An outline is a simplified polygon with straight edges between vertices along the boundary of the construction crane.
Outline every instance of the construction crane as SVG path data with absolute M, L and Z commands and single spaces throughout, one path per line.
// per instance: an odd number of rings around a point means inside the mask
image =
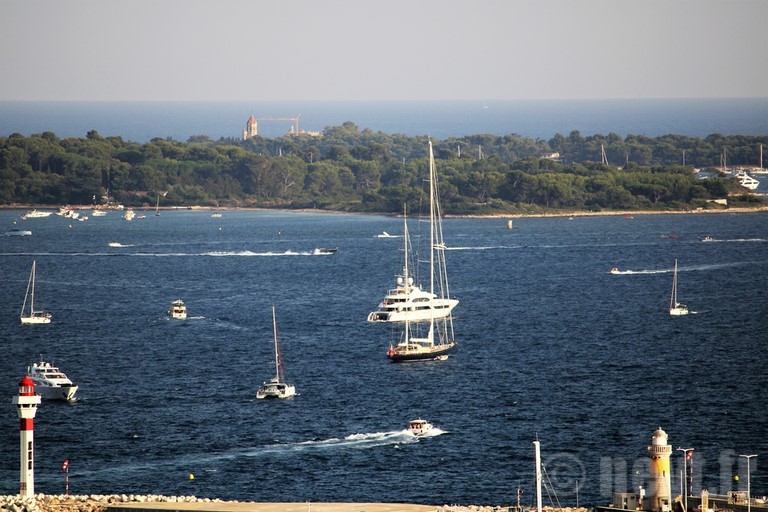
M 256 121 L 291 121 L 295 123 L 295 126 L 292 126 L 293 134 L 297 135 L 300 133 L 299 128 L 299 122 L 300 114 L 297 114 L 297 116 L 292 118 L 290 117 L 267 117 L 255 118 Z

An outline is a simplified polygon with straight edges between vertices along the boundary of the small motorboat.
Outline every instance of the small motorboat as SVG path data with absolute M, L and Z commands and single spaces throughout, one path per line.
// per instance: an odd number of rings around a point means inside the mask
M 620 270 L 616 267 L 612 267 L 610 271 L 611 274 L 620 274 Z
M 701 239 L 702 242 L 710 242 L 716 240 L 711 236 L 703 236 Z
M 397 238 L 397 236 L 396 235 L 392 235 L 385 231 L 383 231 L 383 232 L 375 236 L 378 238 Z
M 182 299 L 177 300 L 172 302 L 171 309 L 167 312 L 168 316 L 174 319 L 187 319 L 187 312 L 185 304 Z
M 27 374 L 35 385 L 35 390 L 43 399 L 73 401 L 78 388 L 58 367 L 54 366 L 50 363 L 42 361 L 42 355 L 39 363 L 34 363 L 27 368 Z
M 5 236 L 32 236 L 32 231 L 28 230 L 24 230 L 16 228 L 10 230 L 5 233 Z
M 434 428 L 432 424 L 425 420 L 420 418 L 412 420 L 408 423 L 407 431 L 413 435 L 417 436 L 421 436 L 426 434 Z
M 108 246 L 111 247 L 122 247 L 122 244 L 118 242 L 112 241 L 110 242 L 108 242 Z
M 316 248 L 314 252 L 315 254 L 322 255 L 330 255 L 335 254 L 338 250 L 338 248 Z

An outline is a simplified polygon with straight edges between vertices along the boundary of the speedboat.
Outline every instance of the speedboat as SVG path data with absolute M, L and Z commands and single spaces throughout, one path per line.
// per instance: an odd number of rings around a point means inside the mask
M 620 274 L 620 270 L 616 267 L 612 267 L 610 271 L 611 274 Z
M 16 228 L 10 230 L 5 233 L 5 236 L 32 236 L 32 231 L 28 230 L 24 230 Z
M 315 254 L 320 255 L 330 255 L 335 254 L 338 250 L 338 248 L 316 248 L 314 252 Z
M 384 231 L 380 234 L 376 235 L 377 238 L 397 238 L 397 236 L 396 235 L 392 235 L 385 231 Z
M 425 420 L 420 418 L 410 421 L 406 430 L 413 435 L 417 436 L 421 436 L 426 434 L 434 428 L 432 424 Z
M 185 304 L 182 299 L 177 300 L 172 302 L 171 309 L 167 312 L 168 316 L 174 319 L 187 319 L 187 312 Z
M 122 247 L 122 244 L 118 242 L 112 241 L 110 242 L 108 242 L 108 246 L 111 247 Z
M 715 240 L 714 237 L 710 236 L 703 236 L 701 239 L 702 242 L 710 242 Z
M 43 399 L 73 401 L 78 388 L 58 367 L 52 365 L 51 363 L 45 362 L 41 359 L 40 363 L 34 363 L 26 369 L 29 377 L 35 384 L 35 390 Z

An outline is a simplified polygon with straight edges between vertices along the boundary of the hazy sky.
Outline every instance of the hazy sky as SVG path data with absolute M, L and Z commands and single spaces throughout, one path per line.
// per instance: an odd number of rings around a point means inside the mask
M 0 0 L 0 100 L 451 100 L 589 98 L 768 97 L 768 0 Z

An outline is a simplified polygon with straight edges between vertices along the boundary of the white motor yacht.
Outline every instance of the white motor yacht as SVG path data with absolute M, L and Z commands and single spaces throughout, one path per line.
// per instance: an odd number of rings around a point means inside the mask
M 58 367 L 52 365 L 51 363 L 45 362 L 41 359 L 40 363 L 34 363 L 26 369 L 29 377 L 35 384 L 35 390 L 43 399 L 73 401 L 78 388 Z
M 740 185 L 750 190 L 755 190 L 759 185 L 759 181 L 751 176 L 744 170 L 740 170 L 734 175 L 739 181 Z
M 421 436 L 426 434 L 434 428 L 432 424 L 425 420 L 418 418 L 410 421 L 406 431 L 416 436 Z
M 172 302 L 171 309 L 167 312 L 168 316 L 174 319 L 187 319 L 187 312 L 185 304 L 182 299 L 177 300 Z
M 439 298 L 436 294 L 423 290 L 419 286 L 414 284 L 412 277 L 401 276 L 396 277 L 396 288 L 388 290 L 384 300 L 378 305 L 377 309 L 369 314 L 367 320 L 371 322 L 429 321 L 431 319 L 443 318 L 449 316 L 454 307 L 460 302 L 456 299 L 446 298 Z

